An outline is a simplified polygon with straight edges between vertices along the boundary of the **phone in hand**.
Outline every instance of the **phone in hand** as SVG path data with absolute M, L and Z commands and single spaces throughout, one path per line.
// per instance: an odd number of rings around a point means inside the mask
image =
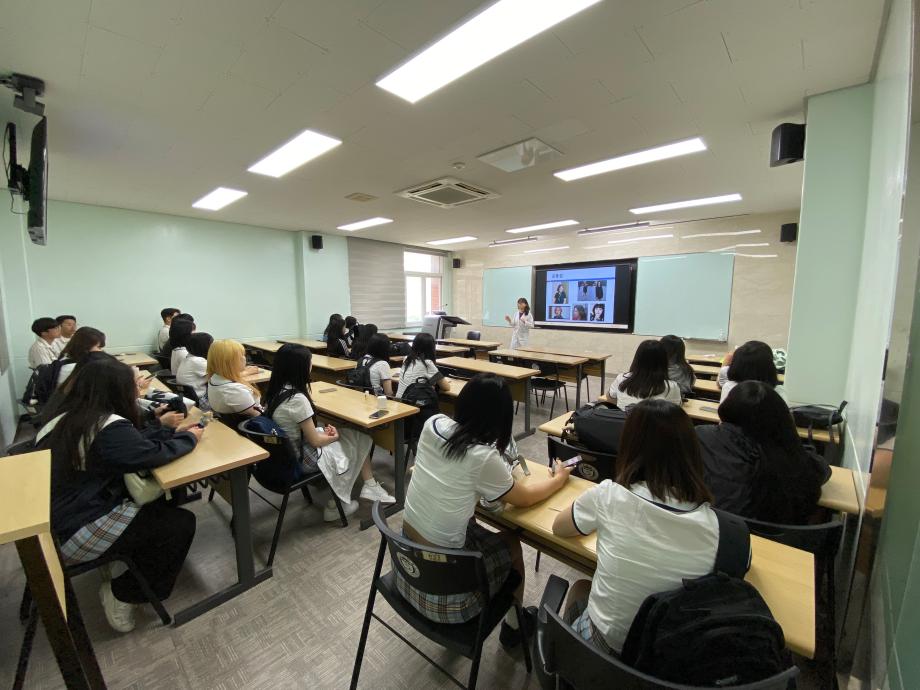
M 579 455 L 577 455 L 563 462 L 561 466 L 568 468 L 573 467 L 582 461 L 582 457 Z
M 200 428 L 204 428 L 213 421 L 213 415 L 210 411 L 206 413 L 202 414 L 197 425 Z

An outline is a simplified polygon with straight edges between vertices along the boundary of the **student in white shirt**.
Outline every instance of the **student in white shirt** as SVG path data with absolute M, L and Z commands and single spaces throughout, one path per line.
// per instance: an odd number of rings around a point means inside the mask
M 71 315 L 61 315 L 56 318 L 57 323 L 61 329 L 61 335 L 54 341 L 53 346 L 59 355 L 69 342 L 77 329 L 77 321 L 75 316 Z
M 788 400 L 784 387 L 778 383 L 778 376 L 774 362 L 772 349 L 766 343 L 759 341 L 748 341 L 727 356 L 720 370 L 718 381 L 721 388 L 720 402 L 725 400 L 734 386 L 741 382 L 750 380 L 763 382 L 773 388 L 788 405 Z
M 77 365 L 88 353 L 101 351 L 106 346 L 106 338 L 104 333 L 94 328 L 85 326 L 77 329 L 59 356 L 62 363 L 59 371 L 56 385 L 59 386 L 67 380 Z
M 517 311 L 513 319 L 508 315 L 505 316 L 505 320 L 512 328 L 511 349 L 515 349 L 526 346 L 529 341 L 529 334 L 530 330 L 534 325 L 534 319 L 530 312 L 529 302 L 526 298 L 522 297 L 517 300 Z
M 60 335 L 61 330 L 55 319 L 48 317 L 42 317 L 35 320 L 31 326 L 31 330 L 36 336 L 36 340 L 30 347 L 28 354 L 28 365 L 32 370 L 43 364 L 50 364 L 56 359 L 58 354 L 53 345 L 55 341 Z
M 346 516 L 358 511 L 358 502 L 351 500 L 352 489 L 360 472 L 363 482 L 359 498 L 393 504 L 395 500 L 373 476 L 370 455 L 374 441 L 370 436 L 353 428 L 338 429 L 329 423 L 324 427 L 317 427 L 310 391 L 310 372 L 313 355 L 307 347 L 295 344 L 284 344 L 275 354 L 272 373 L 262 407 L 283 430 L 302 459 L 305 467 L 318 467 L 341 502 Z M 331 498 L 323 510 L 323 519 L 328 522 L 339 520 L 340 516 L 334 502 Z
M 384 334 L 377 333 L 368 340 L 367 352 L 358 363 L 358 366 L 369 366 L 370 382 L 374 393 L 378 395 L 386 395 L 392 397 L 394 392 L 389 361 L 390 349 L 390 338 Z
M 172 307 L 162 309 L 160 313 L 163 324 L 158 331 L 155 341 L 155 352 L 162 352 L 166 346 L 169 340 L 169 329 L 174 317 L 181 313 L 180 309 Z
M 166 355 L 170 357 L 170 370 L 173 375 L 177 374 L 179 366 L 184 359 L 188 356 L 188 351 L 187 347 L 188 339 L 197 328 L 193 320 L 175 317 L 170 327 L 170 336 L 167 345 L 162 354 Z
M 198 405 L 204 409 L 209 409 L 207 393 L 207 362 L 208 352 L 213 342 L 213 338 L 210 334 L 202 332 L 195 332 L 188 337 L 186 347 L 188 354 L 179 364 L 176 375 L 176 383 L 193 387 L 198 398 Z
M 255 373 L 255 368 L 246 367 L 245 350 L 241 343 L 230 339 L 214 341 L 208 351 L 206 372 L 208 379 L 207 392 L 208 402 L 212 410 L 219 415 L 257 416 L 263 412 L 259 403 L 260 395 L 257 389 L 245 380 L 245 376 Z
M 650 398 L 661 398 L 680 406 L 681 402 L 680 386 L 669 378 L 667 352 L 660 342 L 653 340 L 644 340 L 638 347 L 629 371 L 618 375 L 608 391 L 608 397 L 615 401 L 619 409 L 626 410 L 642 400 Z
M 546 498 L 564 486 L 571 471 L 556 461 L 554 477 L 544 480 L 515 483 L 510 467 L 503 457 L 512 441 L 513 404 L 510 390 L 502 377 L 481 373 L 467 383 L 457 399 L 454 418 L 436 414 L 426 422 L 419 439 L 415 465 L 406 496 L 403 531 L 408 538 L 423 545 L 480 551 L 484 557 L 491 595 L 498 592 L 514 569 L 520 581 L 514 596 L 520 604 L 524 587 L 524 568 L 519 539 L 510 532 L 490 532 L 471 519 L 478 501 L 503 501 L 515 506 L 530 506 Z M 477 616 L 483 605 L 476 593 L 437 595 L 418 590 L 397 569 L 396 586 L 410 604 L 428 619 L 443 623 L 463 623 Z M 500 638 L 503 645 L 512 646 L 520 642 L 519 620 L 513 608 L 503 623 Z M 533 613 L 529 611 L 523 628 L 527 634 Z
M 450 391 L 450 383 L 438 369 L 434 361 L 436 357 L 436 343 L 432 335 L 425 333 L 419 333 L 414 337 L 411 352 L 404 361 L 400 373 L 400 377 L 396 397 L 401 398 L 409 386 L 417 382 L 420 378 L 426 380 L 438 389 L 445 392 Z
M 635 405 L 623 429 L 613 482 L 608 479 L 583 493 L 554 519 L 553 533 L 567 538 L 597 532 L 597 568 L 592 582 L 580 579 L 569 592 L 565 618 L 580 636 L 606 653 L 619 654 L 638 608 L 649 595 L 678 588 L 683 581 L 712 573 L 719 540 L 718 518 L 710 506 L 711 496 L 705 484 L 699 447 L 691 420 L 681 408 L 661 399 L 647 399 Z

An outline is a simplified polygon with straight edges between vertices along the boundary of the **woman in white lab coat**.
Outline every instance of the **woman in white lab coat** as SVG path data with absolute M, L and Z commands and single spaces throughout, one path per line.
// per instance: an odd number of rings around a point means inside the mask
M 518 310 L 513 320 L 511 316 L 506 315 L 505 319 L 512 328 L 511 349 L 515 349 L 526 346 L 529 341 L 529 333 L 534 324 L 534 319 L 530 312 L 530 307 L 527 299 L 523 297 L 518 299 L 517 304 Z

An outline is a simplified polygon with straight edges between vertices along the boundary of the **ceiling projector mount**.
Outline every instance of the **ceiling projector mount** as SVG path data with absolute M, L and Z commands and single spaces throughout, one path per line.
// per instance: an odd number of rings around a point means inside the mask
M 0 84 L 12 90 L 16 93 L 13 107 L 38 116 L 44 116 L 44 105 L 35 99 L 44 95 L 45 85 L 44 81 L 35 77 L 16 73 L 0 75 Z

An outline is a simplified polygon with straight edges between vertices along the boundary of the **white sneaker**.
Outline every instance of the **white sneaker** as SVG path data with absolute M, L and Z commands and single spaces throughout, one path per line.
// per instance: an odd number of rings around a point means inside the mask
M 340 520 L 340 515 L 334 501 L 329 500 L 323 510 L 323 518 L 325 522 L 334 522 Z M 352 500 L 348 505 L 343 504 L 342 508 L 345 516 L 348 517 L 356 513 L 359 507 L 358 501 Z
M 118 632 L 125 633 L 133 631 L 135 627 L 135 617 L 136 605 L 128 603 L 122 602 L 115 597 L 112 591 L 110 582 L 104 582 L 100 588 L 99 592 L 105 615 L 108 622 L 111 627 Z
M 360 498 L 368 500 L 372 502 L 380 500 L 383 503 L 395 503 L 396 499 L 387 493 L 385 489 L 378 482 L 374 481 L 373 483 L 365 482 L 360 493 Z

